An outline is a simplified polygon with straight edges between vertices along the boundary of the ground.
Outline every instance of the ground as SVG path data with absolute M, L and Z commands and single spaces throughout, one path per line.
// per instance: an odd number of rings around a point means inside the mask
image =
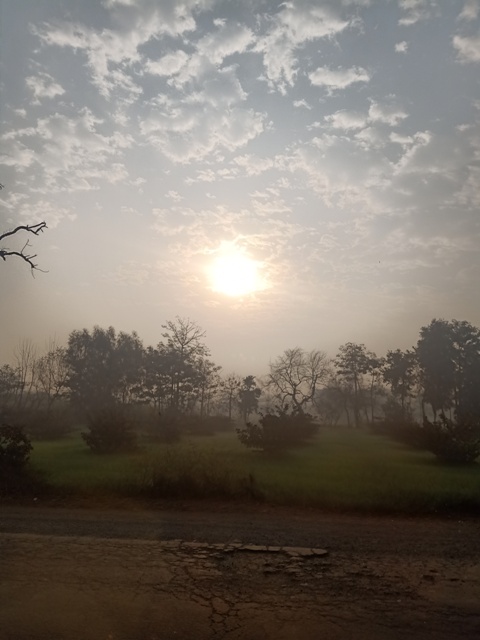
M 352 639 L 387 640 L 400 638 L 448 640 L 480 638 L 480 522 L 475 519 L 418 519 L 344 516 L 297 510 L 223 506 L 173 509 L 163 506 L 153 511 L 110 511 L 106 510 L 0 507 L 0 640 L 72 640 L 269 639 Z

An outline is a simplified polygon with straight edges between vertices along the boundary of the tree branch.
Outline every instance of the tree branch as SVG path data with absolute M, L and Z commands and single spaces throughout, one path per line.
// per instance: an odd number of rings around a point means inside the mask
M 24 251 L 31 246 L 28 240 L 27 240 L 22 249 L 18 251 L 7 249 L 0 249 L 0 258 L 6 261 L 6 258 L 10 256 L 16 256 L 24 260 L 30 267 L 33 275 L 34 270 L 44 271 L 38 268 L 38 265 L 32 261 L 37 257 L 36 254 L 29 254 Z M 11 231 L 0 234 L 0 242 L 6 238 L 13 236 L 22 231 L 36 235 L 39 235 L 47 226 L 45 222 L 41 222 L 33 225 L 20 225 Z

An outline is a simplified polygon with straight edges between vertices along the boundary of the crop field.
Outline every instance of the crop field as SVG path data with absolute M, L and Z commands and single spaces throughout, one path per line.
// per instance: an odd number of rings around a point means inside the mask
M 461 467 L 440 465 L 430 453 L 413 450 L 385 438 L 356 430 L 322 430 L 312 443 L 282 454 L 270 455 L 244 449 L 233 432 L 207 437 L 185 437 L 180 443 L 164 444 L 144 441 L 137 452 L 125 454 L 95 455 L 88 450 L 79 433 L 52 442 L 35 442 L 31 458 L 33 467 L 43 472 L 55 495 L 71 498 L 113 500 L 124 498 L 144 500 L 161 499 L 191 499 L 256 500 L 273 504 L 292 505 L 342 511 L 426 514 L 457 512 L 477 512 L 480 508 L 480 464 Z

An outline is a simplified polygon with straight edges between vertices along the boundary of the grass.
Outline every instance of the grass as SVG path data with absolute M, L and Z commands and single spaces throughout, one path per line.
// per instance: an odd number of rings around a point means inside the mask
M 98 455 L 91 454 L 77 433 L 66 439 L 50 442 L 35 442 L 31 458 L 33 466 L 46 473 L 56 492 L 72 495 L 124 495 L 153 498 L 197 498 L 201 497 L 231 499 L 260 498 L 272 504 L 295 505 L 345 511 L 405 513 L 446 513 L 454 511 L 478 512 L 480 508 L 480 464 L 464 467 L 451 467 L 439 465 L 432 454 L 410 450 L 383 437 L 353 430 L 323 430 L 312 444 L 275 456 L 268 456 L 245 449 L 231 432 L 209 437 L 191 437 L 173 445 L 145 444 L 138 452 L 130 454 Z

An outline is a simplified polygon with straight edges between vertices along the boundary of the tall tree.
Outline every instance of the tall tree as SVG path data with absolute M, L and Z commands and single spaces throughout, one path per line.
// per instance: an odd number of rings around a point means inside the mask
M 457 413 L 476 413 L 480 415 L 480 401 L 477 400 L 480 381 L 480 330 L 466 321 L 433 319 L 429 325 L 421 329 L 416 351 L 420 372 L 420 378 L 423 391 L 423 402 L 430 405 L 435 419 L 439 413 L 443 413 L 452 408 Z
M 25 262 L 30 266 L 31 271 L 38 270 L 38 266 L 34 261 L 37 256 L 28 252 L 30 245 L 28 237 L 23 243 L 22 247 L 18 249 L 12 249 L 8 247 L 0 247 L 0 258 L 6 261 L 8 257 L 15 257 L 19 258 Z M 0 243 L 7 239 L 11 240 L 19 237 L 26 233 L 37 236 L 47 228 L 45 221 L 31 225 L 20 225 L 11 230 L 0 234 Z M 0 185 L 0 191 L 4 186 Z
M 121 333 L 117 336 L 114 328 L 103 329 L 96 326 L 91 333 L 87 329 L 73 331 L 70 335 L 66 352 L 66 360 L 69 368 L 68 383 L 72 403 L 79 408 L 90 412 L 127 401 L 131 398 L 132 388 L 141 381 L 142 372 L 141 344 L 136 333 L 130 335 Z
M 289 404 L 295 411 L 303 413 L 308 405 L 313 401 L 316 391 L 326 380 L 330 372 L 330 362 L 324 351 L 314 350 L 308 352 L 298 347 L 292 349 L 288 349 L 271 364 L 267 380 L 267 385 L 278 399 L 282 406 Z
M 247 422 L 249 415 L 257 410 L 259 399 L 261 395 L 261 390 L 257 385 L 256 378 L 252 375 L 248 375 L 243 379 L 238 393 L 239 405 L 239 409 L 244 422 Z
M 416 356 L 414 352 L 410 350 L 403 351 L 399 349 L 394 350 L 389 350 L 386 355 L 383 373 L 383 380 L 390 388 L 393 396 L 400 406 L 404 418 L 406 413 L 409 409 L 410 401 L 413 393 L 417 379 L 417 365 Z
M 48 346 L 47 353 L 38 359 L 37 364 L 37 388 L 46 399 L 46 408 L 48 412 L 56 400 L 60 398 L 66 389 L 69 371 L 66 359 L 66 349 L 59 346 L 53 339 Z
M 367 351 L 364 344 L 358 344 L 349 342 L 344 345 L 340 346 L 339 351 L 334 361 L 337 369 L 337 375 L 352 385 L 352 399 L 354 422 L 355 427 L 358 428 L 361 423 L 361 409 L 364 404 L 363 376 L 368 372 L 371 365 L 371 360 L 374 355 Z
M 164 394 L 168 399 L 168 409 L 174 413 L 181 413 L 191 409 L 196 397 L 196 391 L 200 376 L 200 362 L 209 357 L 210 353 L 204 342 L 205 332 L 194 322 L 177 316 L 174 321 L 170 321 L 161 327 L 166 330 L 161 336 L 165 339 L 160 342 L 157 349 L 159 356 L 157 361 L 160 366 L 165 387 Z
M 229 421 L 232 419 L 233 409 L 242 383 L 242 379 L 236 373 L 231 373 L 222 380 L 221 385 L 222 394 L 225 400 L 227 407 Z

